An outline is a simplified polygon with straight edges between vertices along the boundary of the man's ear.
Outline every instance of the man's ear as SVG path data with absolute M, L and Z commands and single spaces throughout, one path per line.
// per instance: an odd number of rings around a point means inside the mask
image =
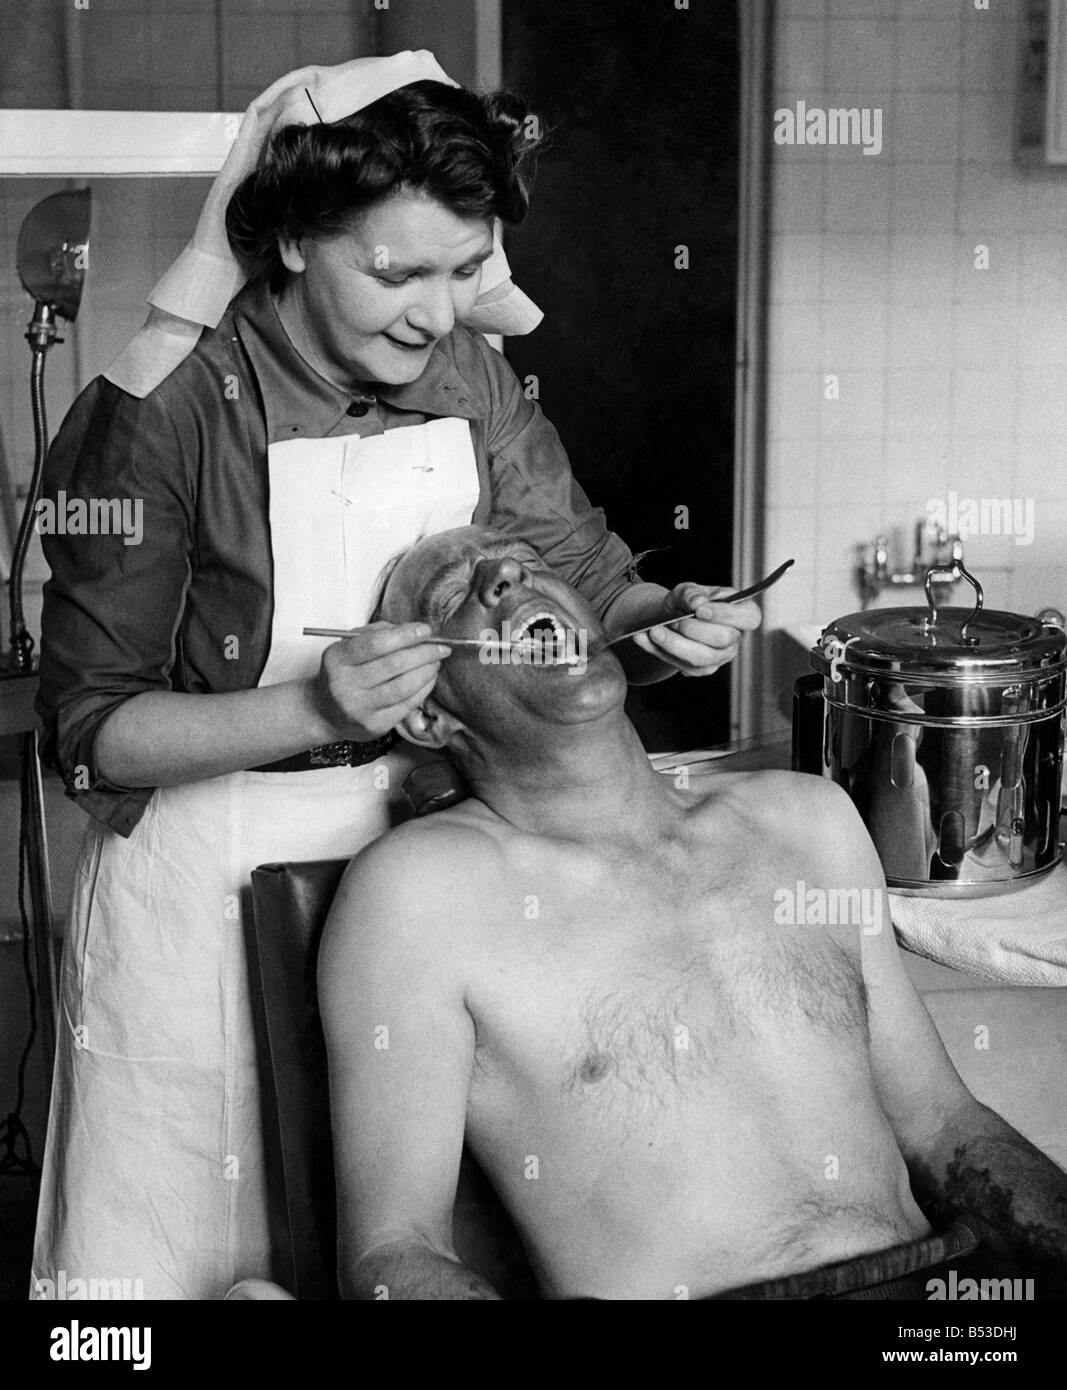
M 277 239 L 280 257 L 286 269 L 293 274 L 299 274 L 304 272 L 306 268 L 306 260 L 304 256 L 300 240 L 284 235 L 279 235 Z
M 454 716 L 442 708 L 430 695 L 422 705 L 414 710 L 397 725 L 397 729 L 403 738 L 418 747 L 439 749 L 447 747 L 458 733 L 464 732 L 464 725 Z

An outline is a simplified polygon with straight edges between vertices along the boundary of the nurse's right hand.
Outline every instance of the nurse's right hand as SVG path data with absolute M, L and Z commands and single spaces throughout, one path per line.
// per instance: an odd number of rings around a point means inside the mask
M 450 647 L 426 640 L 433 630 L 424 623 L 395 625 L 378 621 L 327 647 L 323 654 L 319 672 L 312 682 L 312 696 L 316 709 L 338 740 L 369 741 L 388 733 L 429 695 L 435 685 L 441 661 L 450 654 Z

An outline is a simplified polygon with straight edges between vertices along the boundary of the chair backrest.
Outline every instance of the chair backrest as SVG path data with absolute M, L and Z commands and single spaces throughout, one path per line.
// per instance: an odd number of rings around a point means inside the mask
M 329 908 L 348 861 L 343 859 L 263 865 L 252 872 L 254 929 L 284 1179 L 289 1244 L 296 1296 L 303 1299 L 337 1298 L 336 1245 L 336 1206 L 325 1042 L 318 1006 L 316 980 L 318 946 Z M 458 1256 L 508 1298 L 537 1298 L 536 1287 L 523 1247 L 507 1215 L 472 1157 L 465 1151 L 454 1212 L 454 1240 Z

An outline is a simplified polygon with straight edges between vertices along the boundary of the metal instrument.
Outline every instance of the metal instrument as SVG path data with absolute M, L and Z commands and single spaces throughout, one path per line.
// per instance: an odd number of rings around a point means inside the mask
M 753 585 L 724 597 L 706 600 L 710 603 L 732 604 L 754 596 L 764 591 L 776 583 L 796 561 L 789 559 L 768 575 Z M 590 654 L 596 654 L 617 643 L 660 627 L 667 627 L 692 617 L 693 613 L 687 613 L 656 622 L 632 631 L 620 634 L 598 644 L 594 644 L 594 651 Z
M 770 574 L 751 586 L 724 597 L 707 600 L 713 603 L 730 604 L 752 597 L 775 584 L 795 562 L 790 558 Z M 435 642 L 457 648 L 480 648 L 484 650 L 504 650 L 522 645 L 522 641 L 509 643 L 488 640 L 455 638 L 434 634 L 425 639 L 426 643 Z M 593 644 L 589 654 L 593 656 L 613 645 L 626 639 L 652 630 L 659 627 L 667 627 L 692 617 L 693 613 L 684 613 L 629 632 L 619 634 L 605 641 Z M 353 631 L 341 629 L 309 626 L 302 629 L 303 635 L 343 639 L 353 635 Z

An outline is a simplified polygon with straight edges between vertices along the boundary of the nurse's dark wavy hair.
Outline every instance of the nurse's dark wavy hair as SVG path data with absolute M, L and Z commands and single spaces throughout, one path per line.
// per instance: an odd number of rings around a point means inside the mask
M 226 228 L 230 245 L 255 280 L 268 280 L 276 289 L 286 276 L 276 240 L 282 235 L 298 238 L 343 232 L 359 214 L 406 187 L 431 197 L 462 218 L 500 218 L 509 225 L 521 224 L 527 214 L 531 157 L 539 141 L 528 134 L 528 109 L 522 100 L 506 91 L 484 96 L 433 81 L 420 81 L 396 90 L 348 118 L 329 124 L 287 127 L 273 136 L 257 169 L 242 182 L 227 205 Z

